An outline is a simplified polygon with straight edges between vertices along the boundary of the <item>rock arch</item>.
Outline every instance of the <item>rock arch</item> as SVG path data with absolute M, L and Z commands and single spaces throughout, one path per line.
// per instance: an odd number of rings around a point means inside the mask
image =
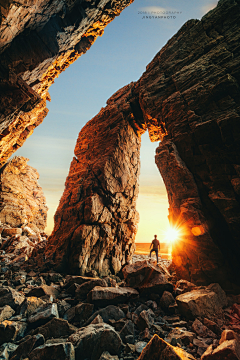
M 239 237 L 240 231 L 240 204 L 239 200 L 240 168 L 240 134 L 239 87 L 240 79 L 238 42 L 240 34 L 238 25 L 240 5 L 238 1 L 220 1 L 217 7 L 199 20 L 189 20 L 154 58 L 138 81 L 122 88 L 107 101 L 107 105 L 80 133 L 75 151 L 77 159 L 73 160 L 66 184 L 66 188 L 57 213 L 55 229 L 50 239 L 46 252 L 47 258 L 57 263 L 62 262 L 64 252 L 61 243 L 66 247 L 68 242 L 63 239 L 65 233 L 74 241 L 71 250 L 74 254 L 68 258 L 70 267 L 77 262 L 83 271 L 86 264 L 82 258 L 88 254 L 88 263 L 100 269 L 94 251 L 90 249 L 87 234 L 81 225 L 75 235 L 65 225 L 81 202 L 77 202 L 73 209 L 68 200 L 82 196 L 86 201 L 80 216 L 79 224 L 84 222 L 85 230 L 88 223 L 83 221 L 85 212 L 90 214 L 91 221 L 102 228 L 104 222 L 101 217 L 104 208 L 99 201 L 99 190 L 104 183 L 103 197 L 115 194 L 111 204 L 115 203 L 120 209 L 119 218 L 115 206 L 108 207 L 106 218 L 111 216 L 114 224 L 115 240 L 112 242 L 112 231 L 108 238 L 106 256 L 115 272 L 126 260 L 124 256 L 127 248 L 123 246 L 126 236 L 130 257 L 134 246 L 135 227 L 137 220 L 135 205 L 136 192 L 132 198 L 131 191 L 123 195 L 122 190 L 130 188 L 137 189 L 138 171 L 134 172 L 134 166 L 130 160 L 133 149 L 136 156 L 136 163 L 139 168 L 139 150 L 141 133 L 147 130 L 152 141 L 162 140 L 157 148 L 155 161 L 161 173 L 167 189 L 170 207 L 169 214 L 171 222 L 185 224 L 185 237 L 176 244 L 173 250 L 173 261 L 179 275 L 200 285 L 215 281 L 220 283 L 225 289 L 231 290 L 238 283 L 240 247 Z M 73 178 L 78 172 L 81 163 L 89 165 L 89 176 L 79 187 L 70 195 Z M 110 249 L 114 242 L 121 243 L 119 254 L 113 254 Z M 126 204 L 131 209 L 133 216 L 128 218 L 124 209 Z M 81 251 L 75 251 L 77 239 L 81 239 Z M 106 231 L 102 237 L 96 236 L 106 246 Z M 96 146 L 97 140 L 98 161 L 92 147 Z M 126 230 L 118 232 L 118 225 L 124 225 Z M 115 161 L 119 166 L 120 172 L 113 168 Z M 120 191 L 124 199 L 119 202 L 118 195 Z M 113 193 L 109 187 L 112 178 Z

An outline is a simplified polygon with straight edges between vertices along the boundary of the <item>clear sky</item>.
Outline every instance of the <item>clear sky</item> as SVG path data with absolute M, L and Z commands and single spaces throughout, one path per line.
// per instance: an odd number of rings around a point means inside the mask
M 98 38 L 90 49 L 64 72 L 60 76 L 50 88 L 50 93 L 52 101 L 48 103 L 49 113 L 41 125 L 35 129 L 34 133 L 14 155 L 20 155 L 30 159 L 28 164 L 37 169 L 40 175 L 39 182 L 44 191 L 49 209 L 48 218 L 47 232 L 51 232 L 53 225 L 53 217 L 64 189 L 64 184 L 73 155 L 76 140 L 80 129 L 106 105 L 106 100 L 116 91 L 132 81 L 138 80 L 153 57 L 180 28 L 188 19 L 200 19 L 203 15 L 217 4 L 217 0 L 136 0 L 105 28 L 104 36 Z M 151 143 L 146 133 L 142 136 L 141 159 L 140 192 L 137 208 L 141 216 L 136 242 L 148 242 L 152 239 L 154 234 L 158 234 L 161 241 L 161 235 L 168 225 L 168 204 L 166 192 L 164 185 L 154 161 L 155 150 L 159 143 Z M 166 15 L 175 17 L 166 19 L 144 18 L 143 11 L 152 12 L 158 12 L 158 16 L 164 16 L 166 11 L 172 12 Z

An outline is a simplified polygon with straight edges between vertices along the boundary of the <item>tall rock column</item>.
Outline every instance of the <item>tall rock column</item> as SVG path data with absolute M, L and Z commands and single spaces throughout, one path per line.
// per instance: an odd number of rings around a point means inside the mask
M 49 240 L 45 254 L 47 262 L 52 261 L 56 269 L 70 273 L 83 274 L 87 271 L 94 269 L 101 275 L 105 275 L 109 273 L 117 273 L 125 263 L 129 261 L 135 249 L 134 240 L 137 229 L 138 215 L 136 208 L 136 200 L 138 193 L 138 179 L 140 167 L 139 157 L 140 145 L 140 138 L 129 124 L 129 120 L 133 117 L 129 103 L 124 100 L 130 92 L 130 86 L 127 86 L 109 100 L 107 107 L 101 110 L 99 114 L 86 124 L 80 132 L 75 149 L 75 153 L 65 185 L 65 189 L 55 216 L 55 225 L 54 230 Z

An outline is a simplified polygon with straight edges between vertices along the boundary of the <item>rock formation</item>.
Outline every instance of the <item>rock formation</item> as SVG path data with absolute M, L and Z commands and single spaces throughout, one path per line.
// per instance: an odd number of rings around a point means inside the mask
M 88 223 L 99 229 L 103 221 L 99 216 L 101 210 L 91 202 L 86 208 L 92 214 L 88 220 L 83 220 L 86 210 L 82 211 L 82 201 L 91 195 L 91 199 L 99 199 L 106 176 L 101 175 L 101 181 L 96 188 L 97 180 L 93 180 L 92 163 L 97 164 L 103 175 L 103 168 L 106 160 L 105 155 L 112 144 L 112 139 L 104 129 L 109 125 L 109 132 L 112 126 L 110 120 L 117 111 L 122 114 L 122 125 L 118 124 L 119 130 L 119 149 L 111 150 L 112 158 L 118 164 L 119 160 L 127 170 L 113 174 L 111 197 L 111 203 L 118 202 L 119 184 L 130 180 L 128 169 L 132 167 L 129 157 L 122 157 L 121 132 L 123 126 L 135 141 L 131 145 L 130 140 L 124 149 L 127 155 L 138 141 L 132 129 L 138 136 L 148 128 L 151 141 L 162 140 L 157 150 L 156 163 L 161 173 L 167 189 L 170 208 L 170 219 L 171 223 L 184 229 L 184 237 L 173 246 L 173 261 L 179 275 L 198 284 L 205 284 L 216 280 L 226 288 L 231 289 L 231 282 L 239 283 L 240 231 L 240 206 L 239 201 L 240 167 L 239 86 L 240 76 L 239 59 L 239 39 L 240 5 L 239 1 L 221 0 L 216 8 L 199 20 L 189 20 L 155 57 L 139 80 L 120 90 L 109 99 L 106 106 L 84 129 L 80 134 L 75 152 L 77 158 L 72 163 L 64 194 L 56 215 L 56 224 L 46 254 L 57 263 L 63 259 L 63 249 L 69 249 L 66 253 L 72 265 L 78 261 L 81 269 L 86 267 L 99 268 L 97 256 L 91 253 L 91 247 L 101 236 L 97 235 L 91 246 L 82 247 L 82 243 L 90 241 L 89 235 L 82 230 Z M 114 236 L 123 240 L 122 232 L 118 232 L 118 225 L 128 220 L 123 213 L 117 219 L 114 207 L 109 209 L 114 222 Z M 81 214 L 74 226 L 70 225 L 76 213 Z M 87 157 L 90 169 L 82 175 L 82 168 L 86 169 Z M 101 151 L 97 152 L 92 151 L 92 141 Z M 105 123 L 100 130 L 98 124 L 99 119 L 104 119 Z M 112 231 L 104 243 L 112 243 Z M 109 166 L 111 172 L 115 166 L 112 162 Z M 65 245 L 58 248 L 57 242 Z M 137 177 L 133 182 L 136 187 Z M 72 250 L 74 255 L 69 256 Z M 128 127 L 126 121 L 132 128 Z
M 7 160 L 24 142 L 32 133 L 35 127 L 39 125 L 47 114 L 46 101 L 51 99 L 47 91 L 55 78 L 80 56 L 86 52 L 98 36 L 103 34 L 105 26 L 121 13 L 120 12 L 134 0 L 102 0 L 98 1 L 92 0 L 53 1 L 33 0 L 25 2 L 16 2 L 8 0 L 0 1 L 0 165 L 2 166 Z
M 13 228 L 28 227 L 31 234 L 31 230 L 38 234 L 44 231 L 47 221 L 47 211 L 46 200 L 42 190 L 38 183 L 39 175 L 37 171 L 26 163 L 30 160 L 23 157 L 16 156 L 7 163 L 0 171 L 0 221 L 6 225 Z
M 137 229 L 138 215 L 136 209 L 136 200 L 138 193 L 138 179 L 140 167 L 139 157 L 140 139 L 129 124 L 128 118 L 124 113 L 122 99 L 129 95 L 130 91 L 128 86 L 116 96 L 109 100 L 109 106 L 104 109 L 83 128 L 79 135 L 75 149 L 75 153 L 66 182 L 66 187 L 55 216 L 55 227 L 45 253 L 46 261 L 53 261 L 57 268 L 69 273 L 83 274 L 91 270 L 95 270 L 102 275 L 107 275 L 109 271 L 113 273 L 118 273 L 122 267 L 131 257 L 135 249 L 134 240 Z M 129 112 L 127 104 L 124 112 Z

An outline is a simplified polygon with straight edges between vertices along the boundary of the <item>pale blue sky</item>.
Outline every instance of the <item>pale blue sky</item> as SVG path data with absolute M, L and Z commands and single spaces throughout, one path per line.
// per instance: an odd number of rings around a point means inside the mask
M 90 49 L 64 72 L 60 76 L 50 88 L 51 103 L 48 103 L 49 113 L 42 124 L 35 129 L 34 133 L 14 155 L 20 155 L 30 158 L 29 164 L 38 170 L 40 177 L 39 182 L 44 191 L 49 208 L 48 231 L 53 227 L 53 216 L 64 188 L 64 184 L 69 168 L 78 134 L 82 127 L 106 105 L 106 101 L 115 91 L 129 83 L 139 79 L 148 64 L 156 54 L 187 20 L 194 18 L 200 19 L 208 10 L 217 4 L 217 0 L 136 0 L 105 28 L 104 36 L 98 38 Z M 168 204 L 164 185 L 154 162 L 155 150 L 159 143 L 150 143 L 146 134 L 142 137 L 141 160 L 140 193 L 138 204 L 140 215 L 139 231 L 137 237 L 137 241 L 148 242 L 156 232 L 160 234 L 167 225 L 167 210 Z M 158 11 L 160 16 L 166 11 L 176 12 L 167 15 L 177 17 L 173 19 L 143 19 L 142 11 Z M 152 158 L 152 162 L 148 160 Z

